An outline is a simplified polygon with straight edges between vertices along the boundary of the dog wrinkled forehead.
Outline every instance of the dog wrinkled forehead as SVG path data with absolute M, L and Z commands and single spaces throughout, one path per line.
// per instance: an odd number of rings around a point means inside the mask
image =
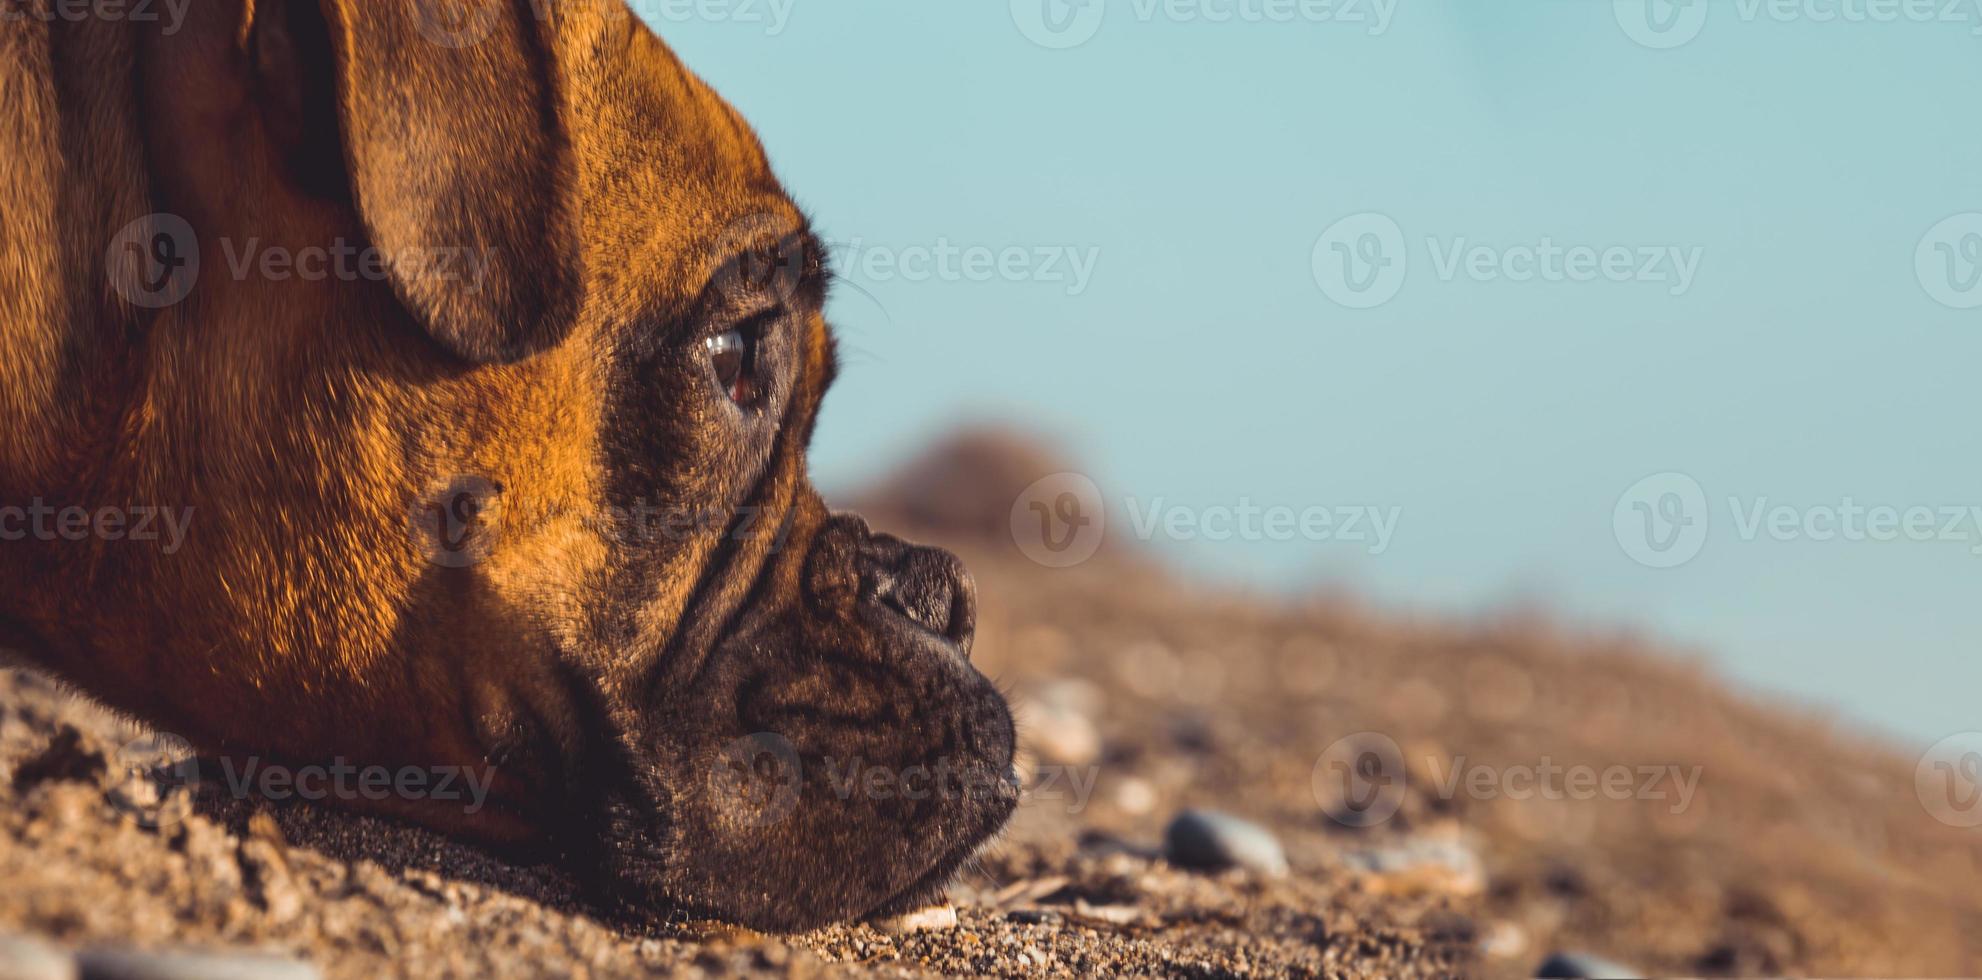
M 568 77 L 566 110 L 578 186 L 586 263 L 597 299 L 615 309 L 651 306 L 657 299 L 687 299 L 711 278 L 719 265 L 740 253 L 788 237 L 804 227 L 804 220 L 775 177 L 760 141 L 741 115 L 689 69 L 630 10 L 613 16 L 620 0 L 601 0 L 557 25 L 558 69 Z

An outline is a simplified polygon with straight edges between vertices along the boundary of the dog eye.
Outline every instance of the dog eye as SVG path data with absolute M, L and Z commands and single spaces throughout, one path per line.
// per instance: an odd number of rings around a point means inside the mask
M 757 344 L 754 332 L 738 329 L 708 337 L 704 342 L 719 387 L 729 399 L 740 406 L 748 405 L 754 398 Z

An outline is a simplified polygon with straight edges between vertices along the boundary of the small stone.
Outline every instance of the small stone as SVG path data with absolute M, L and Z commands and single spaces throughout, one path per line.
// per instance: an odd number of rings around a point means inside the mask
M 928 907 L 885 920 L 877 924 L 880 931 L 893 935 L 898 935 L 954 929 L 959 922 L 955 907 L 943 905 Z
M 1147 918 L 1146 914 L 1141 908 L 1130 905 L 1095 905 L 1082 900 L 1077 900 L 1072 911 L 1074 917 L 1096 923 L 1114 926 L 1129 926 L 1143 923 Z
M 1371 876 L 1371 891 L 1381 894 L 1413 895 L 1440 894 L 1465 897 L 1480 894 L 1486 886 L 1484 861 L 1460 840 L 1427 837 L 1410 840 L 1396 846 L 1351 852 L 1343 857 L 1353 868 Z
M 73 980 L 77 976 L 76 965 L 70 957 L 55 947 L 34 938 L 12 936 L 0 936 L 0 980 Z
M 85 951 L 78 956 L 81 980 L 321 980 L 321 974 L 313 965 L 288 957 L 257 953 L 223 953 L 127 950 L 99 948 Z
M 1060 914 L 1051 910 L 1035 909 L 1023 909 L 1009 912 L 1006 916 L 1007 920 L 1017 924 L 1026 925 L 1048 925 L 1056 923 L 1062 920 Z
M 1488 957 L 1505 960 L 1519 957 L 1528 952 L 1529 944 L 1527 935 L 1520 925 L 1510 921 L 1500 920 L 1489 925 L 1480 936 L 1479 947 L 1482 953 Z
M 1114 800 L 1117 807 L 1127 814 L 1134 816 L 1146 815 L 1154 810 L 1158 801 L 1157 793 L 1148 781 L 1134 777 L 1126 777 L 1116 783 L 1114 789 Z
M 1101 753 L 1102 739 L 1089 714 L 1096 702 L 1080 693 L 1089 685 L 1064 681 L 1044 687 L 1034 698 L 1021 700 L 1016 709 L 1016 720 L 1022 742 L 1044 766 L 1077 767 L 1091 764 Z
M 993 897 L 992 903 L 999 906 L 1014 906 L 1032 903 L 1061 890 L 1067 886 L 1069 879 L 1063 876 L 1049 876 L 1044 878 L 1023 880 L 1011 883 L 998 891 Z
M 1579 980 L 1632 980 L 1643 975 L 1639 972 L 1601 957 L 1588 954 L 1571 952 L 1559 952 L 1549 957 L 1537 970 L 1536 976 L 1542 978 L 1575 978 Z
M 1237 866 L 1271 877 L 1284 876 L 1289 870 L 1282 846 L 1272 833 L 1255 824 L 1227 815 L 1210 811 L 1186 810 L 1173 819 L 1166 831 L 1166 856 L 1170 862 L 1181 867 L 1205 870 L 1215 870 Z

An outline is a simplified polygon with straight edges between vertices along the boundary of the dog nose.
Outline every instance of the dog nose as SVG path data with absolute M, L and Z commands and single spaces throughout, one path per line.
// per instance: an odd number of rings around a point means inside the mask
M 922 628 L 953 642 L 967 658 L 974 635 L 976 612 L 976 591 L 974 581 L 960 559 L 946 550 L 909 544 L 889 535 L 881 534 L 871 536 L 861 547 L 864 585 L 869 596 L 893 609 Z

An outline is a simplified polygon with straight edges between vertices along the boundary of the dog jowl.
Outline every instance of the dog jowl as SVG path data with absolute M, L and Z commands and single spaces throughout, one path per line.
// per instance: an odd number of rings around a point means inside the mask
M 436 33 L 419 0 L 220 0 L 192 6 L 174 31 L 134 20 L 22 17 L 0 25 L 0 507 L 161 508 L 190 516 L 170 551 L 124 535 L 28 536 L 0 543 L 0 642 L 106 701 L 216 753 L 308 764 L 488 769 L 484 806 L 395 797 L 357 804 L 493 844 L 551 848 L 628 906 L 709 912 L 765 928 L 800 928 L 926 900 L 1013 811 L 1013 733 L 1005 702 L 969 661 L 976 597 L 957 560 L 829 513 L 805 476 L 806 445 L 834 368 L 821 249 L 744 123 L 623 8 L 486 0 L 470 32 Z M 836 793 L 829 758 L 895 771 L 949 773 L 933 794 Z M 309 255 L 365 255 L 350 275 L 264 274 Z M 474 255 L 472 278 L 398 256 Z M 176 260 L 134 293 L 128 267 Z M 174 237 L 163 249 L 130 228 Z

